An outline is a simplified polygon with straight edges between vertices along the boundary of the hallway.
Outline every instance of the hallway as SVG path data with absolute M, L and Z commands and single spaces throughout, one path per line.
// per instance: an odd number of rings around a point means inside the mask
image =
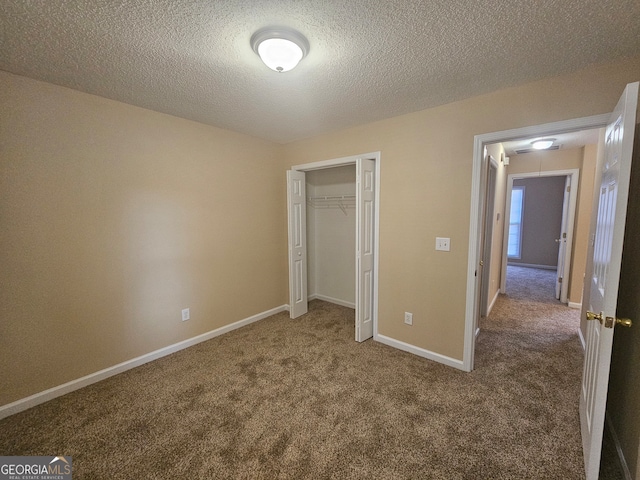
M 547 347 L 561 348 L 570 337 L 575 337 L 575 342 L 571 341 L 567 354 L 576 362 L 576 352 L 579 357 L 579 366 L 577 372 L 581 376 L 583 354 L 581 346 L 578 353 L 573 346 L 580 343 L 577 332 L 580 324 L 580 310 L 569 308 L 555 299 L 555 271 L 508 265 L 507 270 L 507 293 L 499 297 L 489 317 L 483 320 L 481 326 L 483 334 L 487 332 L 502 332 L 518 336 L 512 331 L 512 328 L 531 336 L 527 343 L 541 346 L 546 343 Z M 614 443 L 605 425 L 600 473 L 600 480 L 623 480 L 623 475 L 619 466 L 617 454 Z M 567 388 L 573 390 L 574 384 L 568 381 Z M 576 418 L 578 397 L 570 399 L 576 403 Z

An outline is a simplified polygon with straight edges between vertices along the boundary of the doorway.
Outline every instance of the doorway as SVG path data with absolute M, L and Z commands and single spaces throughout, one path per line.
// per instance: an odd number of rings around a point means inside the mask
M 571 269 L 574 230 L 579 180 L 579 169 L 555 170 L 516 174 L 509 174 L 507 178 L 506 205 L 505 217 L 510 219 L 510 225 L 505 227 L 502 256 L 501 293 L 507 293 L 507 265 L 512 263 L 535 268 L 552 269 L 557 272 L 555 291 L 556 298 L 562 303 L 568 304 L 569 282 L 569 273 Z M 520 215 L 511 215 L 514 196 L 522 200 Z M 549 222 L 553 223 L 557 221 L 557 231 Z
M 355 288 L 354 273 L 356 269 L 356 261 L 354 251 L 356 228 L 356 194 L 356 166 L 352 165 L 342 166 L 306 172 L 307 222 L 307 297 L 309 301 L 317 299 L 355 309 Z
M 618 290 L 627 202 L 633 146 L 633 137 L 638 96 L 638 82 L 627 85 L 614 110 L 609 114 L 477 136 L 474 140 L 474 156 L 472 184 L 472 205 L 471 209 L 465 338 L 464 366 L 473 369 L 475 335 L 473 329 L 477 309 L 478 283 L 476 276 L 482 225 L 479 205 L 485 194 L 485 187 L 480 180 L 483 159 L 480 153 L 484 145 L 493 141 L 504 142 L 511 138 L 553 135 L 559 132 L 575 132 L 585 129 L 599 129 L 606 134 L 601 137 L 602 154 L 598 160 L 597 180 L 594 184 L 597 195 L 592 206 L 589 239 L 589 253 L 593 261 L 593 272 L 584 287 L 583 323 L 587 323 L 585 339 L 581 338 L 586 345 L 579 407 L 583 448 L 587 478 L 597 478 L 601 451 L 609 368 L 614 326 L 620 324 L 627 326 L 631 324 L 627 319 L 616 319 Z
M 306 313 L 309 300 L 307 266 L 308 256 L 306 206 L 308 200 L 306 192 L 306 172 L 354 165 L 356 172 L 355 204 L 356 216 L 355 249 L 355 308 L 356 312 L 355 339 L 360 342 L 372 337 L 377 339 L 379 223 L 380 152 L 366 154 L 293 166 L 287 173 L 288 238 L 289 278 L 289 309 L 291 318 L 296 318 Z M 347 198 L 337 199 L 340 207 L 340 200 L 347 201 Z
M 486 201 L 487 189 L 486 175 L 488 158 L 484 155 L 485 147 L 498 143 L 502 143 L 525 138 L 556 136 L 562 134 L 603 128 L 609 120 L 610 115 L 606 114 L 551 123 L 479 135 L 474 138 L 474 149 L 471 196 L 472 200 L 471 208 L 467 277 L 464 348 L 463 357 L 463 371 L 473 371 L 477 321 L 480 310 L 482 261 L 483 257 L 482 244 L 482 238 L 484 230 L 484 206 Z M 503 273 L 502 279 L 506 278 Z

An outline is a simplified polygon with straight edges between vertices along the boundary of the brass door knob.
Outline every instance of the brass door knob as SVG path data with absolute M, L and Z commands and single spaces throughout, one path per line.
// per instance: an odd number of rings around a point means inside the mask
M 616 318 L 616 324 L 619 325 L 626 327 L 628 327 L 628 328 L 632 326 L 632 320 L 627 318 Z
M 601 324 L 603 321 L 603 314 L 602 312 L 598 314 L 588 311 L 586 313 L 586 318 L 588 321 L 593 320 L 598 320 Z
M 586 313 L 586 320 L 598 320 L 602 325 L 604 321 L 604 327 L 611 328 L 615 325 L 620 325 L 628 328 L 632 326 L 632 320 L 627 318 L 616 318 L 615 320 L 611 317 L 606 317 L 606 321 L 602 312 L 598 314 L 588 311 Z

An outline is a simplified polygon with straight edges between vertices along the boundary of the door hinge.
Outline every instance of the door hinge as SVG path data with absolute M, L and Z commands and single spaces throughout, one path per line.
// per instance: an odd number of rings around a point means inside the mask
M 558 282 L 561 283 L 562 283 L 563 279 L 563 277 L 558 277 Z
M 566 191 L 569 192 L 571 191 L 571 186 L 567 186 Z
M 562 235 L 562 238 L 565 239 L 566 239 L 567 235 L 565 231 Z

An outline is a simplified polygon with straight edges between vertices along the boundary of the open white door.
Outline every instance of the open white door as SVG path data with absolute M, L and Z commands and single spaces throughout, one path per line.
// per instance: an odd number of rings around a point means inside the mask
M 287 177 L 288 237 L 289 283 L 289 295 L 290 317 L 296 318 L 308 312 L 307 285 L 307 253 L 306 230 L 306 203 L 305 172 L 288 169 Z
M 373 329 L 374 253 L 375 186 L 374 178 L 375 170 L 375 161 L 367 159 L 356 159 L 356 187 L 357 191 L 356 216 L 356 319 L 355 338 L 359 343 L 373 337 Z
M 480 286 L 481 296 L 479 317 L 486 317 L 488 313 L 490 301 L 489 296 L 491 257 L 493 241 L 494 210 L 497 167 L 493 164 L 494 160 L 490 156 L 488 160 L 487 186 L 483 216 L 484 233 L 481 236 L 481 243 L 482 259 L 479 270 Z M 476 325 L 476 333 L 478 333 L 478 322 Z
M 600 185 L 596 224 L 592 234 L 593 250 L 593 267 L 590 277 L 590 291 L 587 317 L 591 320 L 588 324 L 580 403 L 580 415 L 586 476 L 587 480 L 597 480 L 599 471 L 614 327 L 616 323 L 616 309 L 625 225 L 636 110 L 638 98 L 638 82 L 627 85 L 607 125 L 605 141 L 605 155 Z
M 569 217 L 569 202 L 571 187 L 571 176 L 567 175 L 566 177 L 562 211 L 561 229 L 560 236 L 556 241 L 559 247 L 558 251 L 557 274 L 556 279 L 555 298 L 564 302 L 566 302 L 568 281 L 564 281 L 565 273 L 570 271 L 566 268 L 567 236 Z M 564 285 L 564 300 L 562 299 L 563 287 Z

